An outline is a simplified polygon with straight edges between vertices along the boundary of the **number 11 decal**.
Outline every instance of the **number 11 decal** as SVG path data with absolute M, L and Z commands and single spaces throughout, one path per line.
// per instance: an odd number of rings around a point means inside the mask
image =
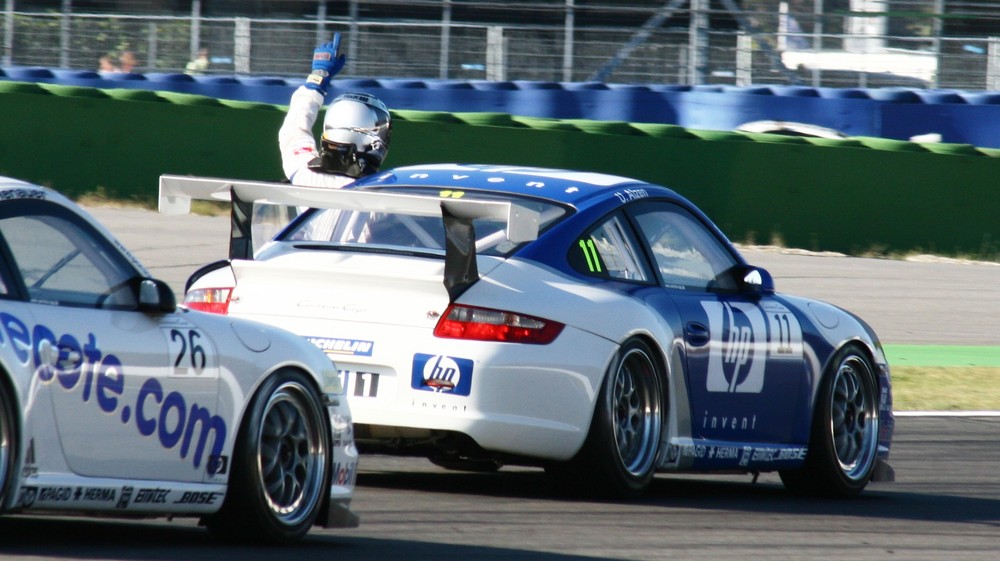
M 801 359 L 803 353 L 802 336 L 802 328 L 797 318 L 788 308 L 778 302 L 766 302 L 762 306 L 767 314 L 769 326 L 769 358 L 774 359 L 788 359 L 797 360 Z
M 356 397 L 377 397 L 378 389 L 379 374 L 370 372 L 356 372 L 354 378 L 354 391 L 353 395 Z

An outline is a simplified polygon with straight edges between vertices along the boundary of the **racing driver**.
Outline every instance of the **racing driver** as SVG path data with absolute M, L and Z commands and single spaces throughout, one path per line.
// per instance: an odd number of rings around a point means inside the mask
M 312 64 L 312 70 L 305 83 L 293 93 L 286 116 L 278 134 L 283 169 L 286 177 L 293 185 L 319 187 L 340 188 L 349 185 L 358 178 L 377 172 L 387 154 L 391 129 L 390 114 L 385 105 L 374 96 L 364 93 L 345 93 L 335 97 L 327 107 L 318 151 L 312 130 L 320 109 L 327 95 L 331 80 L 344 66 L 346 56 L 338 53 L 341 37 L 337 32 L 332 41 L 315 48 Z

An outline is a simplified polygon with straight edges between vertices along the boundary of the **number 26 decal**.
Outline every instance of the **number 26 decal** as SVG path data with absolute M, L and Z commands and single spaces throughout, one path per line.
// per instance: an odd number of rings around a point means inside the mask
M 171 356 L 173 357 L 173 367 L 171 375 L 176 376 L 192 375 L 199 376 L 203 373 L 208 363 L 207 351 L 202 341 L 203 336 L 197 329 L 185 329 L 171 328 L 168 332 L 168 336 Z

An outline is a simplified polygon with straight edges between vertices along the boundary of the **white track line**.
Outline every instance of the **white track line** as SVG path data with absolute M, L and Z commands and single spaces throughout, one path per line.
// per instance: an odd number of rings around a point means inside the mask
M 977 411 L 893 411 L 894 417 L 1000 417 L 1000 411 L 982 410 Z

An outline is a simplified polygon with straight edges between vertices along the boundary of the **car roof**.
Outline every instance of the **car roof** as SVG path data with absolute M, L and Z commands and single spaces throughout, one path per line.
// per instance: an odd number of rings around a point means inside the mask
M 0 200 L 31 199 L 42 199 L 54 202 L 66 207 L 75 207 L 70 199 L 59 192 L 53 189 L 15 178 L 7 176 L 0 176 Z M 83 216 L 90 221 L 94 221 L 87 215 Z
M 524 166 L 511 166 L 476 164 L 432 164 L 400 167 L 384 171 L 358 181 L 354 187 L 365 188 L 410 186 L 485 191 L 542 198 L 577 207 L 584 206 L 587 201 L 605 200 L 609 196 L 631 189 L 650 189 L 661 190 L 662 194 L 677 195 L 669 189 L 636 179 L 595 172 Z
M 35 189 L 39 188 L 38 186 L 22 180 L 5 176 L 0 176 L 0 189 L 7 190 L 15 188 L 31 188 Z

